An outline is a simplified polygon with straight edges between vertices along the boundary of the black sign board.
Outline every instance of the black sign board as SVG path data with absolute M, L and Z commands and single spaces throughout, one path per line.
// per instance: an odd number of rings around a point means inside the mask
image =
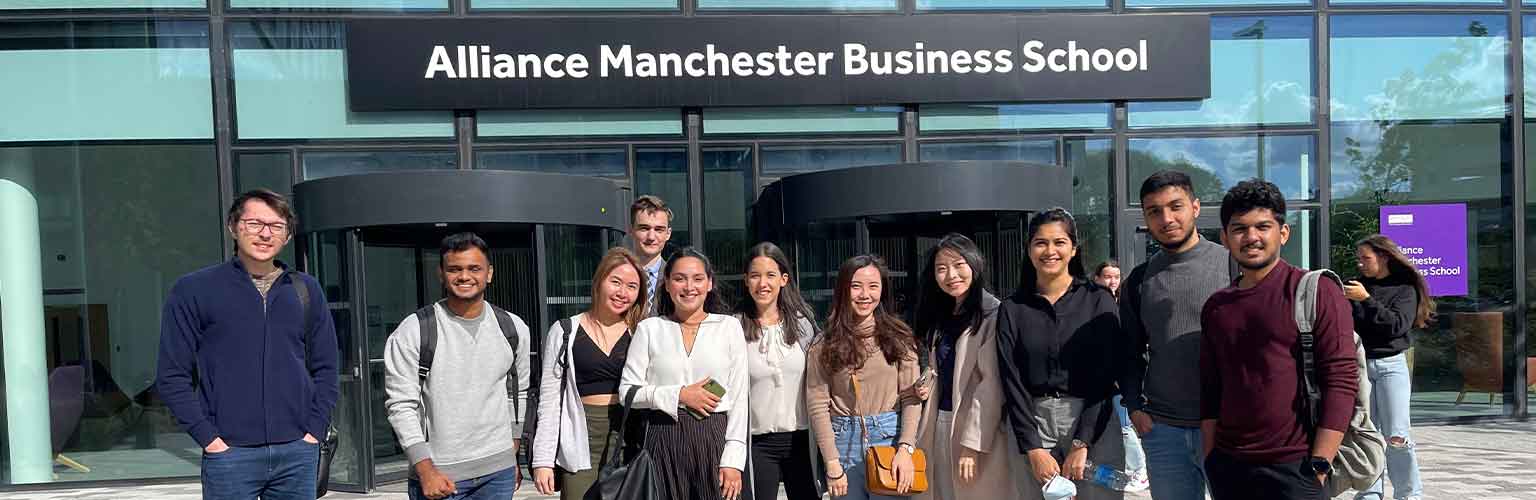
M 1137 15 L 1048 14 L 1036 15 L 961 14 L 909 16 L 779 16 L 463 19 L 418 20 L 373 19 L 349 21 L 346 47 L 350 108 L 357 111 L 452 109 L 817 105 L 858 104 L 1199 99 L 1210 96 L 1209 19 L 1201 14 Z

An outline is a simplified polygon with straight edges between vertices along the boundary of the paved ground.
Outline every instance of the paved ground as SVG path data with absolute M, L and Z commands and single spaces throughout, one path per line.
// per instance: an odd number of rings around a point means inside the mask
M 1415 428 L 1426 499 L 1469 500 L 1493 500 L 1536 499 L 1536 421 L 1452 426 L 1423 426 Z M 0 500 L 42 500 L 65 499 L 119 500 L 193 500 L 199 498 L 199 489 L 196 484 L 172 484 L 129 488 L 25 491 L 0 493 Z M 326 496 L 326 500 L 403 500 L 407 497 L 398 483 L 368 495 L 336 493 Z M 518 499 L 544 499 L 551 498 L 524 493 L 518 495 Z

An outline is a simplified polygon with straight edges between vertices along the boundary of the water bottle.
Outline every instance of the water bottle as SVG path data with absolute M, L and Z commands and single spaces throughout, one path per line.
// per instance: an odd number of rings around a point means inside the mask
M 1090 461 L 1086 465 L 1086 479 L 1090 482 L 1098 485 L 1104 488 L 1115 491 L 1124 491 L 1126 487 L 1132 481 L 1129 475 L 1125 474 L 1117 468 L 1106 464 L 1095 464 Z

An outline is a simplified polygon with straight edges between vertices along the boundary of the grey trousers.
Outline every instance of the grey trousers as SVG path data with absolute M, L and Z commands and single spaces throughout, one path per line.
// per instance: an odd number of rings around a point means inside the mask
M 1054 449 L 1057 456 L 1064 456 L 1070 449 L 1073 430 L 1085 403 L 1081 398 L 1065 397 L 1061 398 L 1041 397 L 1034 400 L 1036 424 L 1044 446 Z M 1117 422 L 1111 421 L 1097 440 L 1089 445 L 1089 462 L 1096 464 L 1106 464 L 1124 468 L 1124 446 Z M 1041 485 L 1036 479 L 1027 459 L 1022 461 L 1024 470 L 1014 476 L 1023 500 L 1042 500 Z M 1078 491 L 1077 500 L 1116 500 L 1125 498 L 1124 493 L 1103 488 L 1088 481 L 1074 481 Z M 1012 445 L 1014 451 L 1022 454 L 1016 441 Z

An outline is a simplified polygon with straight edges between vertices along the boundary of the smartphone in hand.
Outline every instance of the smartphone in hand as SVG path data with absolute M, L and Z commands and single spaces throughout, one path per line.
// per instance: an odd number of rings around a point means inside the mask
M 726 389 L 716 381 L 711 378 L 702 388 L 708 392 L 722 399 L 726 392 Z M 692 408 L 686 408 L 689 413 L 697 420 L 703 420 L 710 415 L 698 412 Z

